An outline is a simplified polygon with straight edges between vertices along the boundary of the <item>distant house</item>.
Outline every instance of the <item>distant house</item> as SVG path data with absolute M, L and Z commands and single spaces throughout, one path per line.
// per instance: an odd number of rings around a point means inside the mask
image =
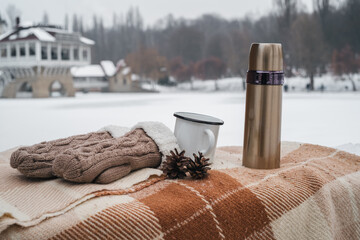
M 126 65 L 125 61 L 124 60 L 120 60 L 117 64 L 116 70 L 115 71 L 112 77 L 109 78 L 109 91 L 112 92 L 139 92 L 146 91 L 140 87 L 139 81 L 135 78 L 133 78 L 134 74 L 132 72 L 130 67 Z
M 138 81 L 134 78 L 130 67 L 125 64 L 124 60 L 120 60 L 116 67 L 115 66 L 112 61 L 105 60 L 107 61 L 102 61 L 97 65 L 91 65 L 76 67 L 71 68 L 71 73 L 73 77 L 74 84 L 74 88 L 78 91 L 88 92 L 91 91 L 114 92 L 135 92 L 144 91 L 140 86 Z
M 74 66 L 82 66 L 89 65 L 91 61 L 91 46 L 94 45 L 94 41 L 84 37 L 79 33 L 70 32 L 50 25 L 21 26 L 18 18 L 17 25 L 13 30 L 0 35 L 0 70 L 2 74 L 0 85 L 0 96 L 10 98 L 18 96 L 19 92 L 26 91 L 33 97 L 47 97 L 51 96 L 53 90 L 60 90 L 60 93 L 66 96 L 74 96 L 75 92 L 73 85 L 72 77 L 70 73 L 70 68 Z
M 72 73 L 74 87 L 76 91 L 89 92 L 93 92 L 108 91 L 108 79 L 101 65 L 97 64 L 98 65 L 88 65 L 79 67 L 75 67 L 71 68 L 71 75 Z

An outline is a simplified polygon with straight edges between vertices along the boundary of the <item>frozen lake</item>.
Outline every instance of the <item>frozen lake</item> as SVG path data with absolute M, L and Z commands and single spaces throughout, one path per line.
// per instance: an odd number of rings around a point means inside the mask
M 174 129 L 175 119 L 173 113 L 179 111 L 188 111 L 212 115 L 226 121 L 220 130 L 218 146 L 231 145 L 242 145 L 243 139 L 245 96 L 244 92 L 188 92 L 184 93 L 176 92 L 174 93 L 106 94 L 79 94 L 74 98 L 26 99 L 0 99 L 0 151 L 20 145 L 30 145 L 39 142 L 97 130 L 106 125 L 112 124 L 130 127 L 140 121 L 161 121 L 170 128 Z M 360 93 L 291 93 L 284 95 L 283 108 L 282 140 L 312 143 L 329 146 L 336 146 L 348 143 L 360 143 Z

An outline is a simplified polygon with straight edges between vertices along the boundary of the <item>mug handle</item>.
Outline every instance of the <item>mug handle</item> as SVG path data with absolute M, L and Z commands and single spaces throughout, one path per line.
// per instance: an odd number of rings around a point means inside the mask
M 205 155 L 207 155 L 211 150 L 212 149 L 215 147 L 215 136 L 213 132 L 209 129 L 205 129 L 204 131 L 207 136 L 209 141 L 209 145 L 207 149 L 205 150 L 204 150 L 199 151 Z

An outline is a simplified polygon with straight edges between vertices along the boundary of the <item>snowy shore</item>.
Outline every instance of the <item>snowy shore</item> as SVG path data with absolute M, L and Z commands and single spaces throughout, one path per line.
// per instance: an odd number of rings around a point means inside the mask
M 160 92 L 179 91 L 203 91 L 207 92 L 216 91 L 244 91 L 244 79 L 237 77 L 230 78 L 224 78 L 216 81 L 214 80 L 208 80 L 204 81 L 200 80 L 194 80 L 191 82 L 187 82 L 181 83 L 176 86 L 172 87 L 160 86 L 155 86 L 151 84 L 145 84 L 144 87 L 148 89 L 155 89 Z M 357 90 L 360 90 L 360 74 L 354 74 L 350 76 L 336 76 L 329 74 L 325 74 L 321 76 L 316 76 L 314 79 L 314 91 L 323 92 L 351 92 L 353 89 L 353 84 L 354 83 Z M 309 84 L 309 78 L 305 77 L 297 76 L 299 77 L 290 77 L 292 78 L 285 77 L 285 82 L 284 86 L 286 86 L 288 92 L 307 92 L 307 84 Z M 352 82 L 350 78 L 354 81 Z
M 242 145 L 243 139 L 245 96 L 244 91 L 233 91 L 231 92 L 191 92 L 153 93 L 99 94 L 101 93 L 77 94 L 75 98 L 23 99 L 0 99 L 0 151 L 21 145 L 30 145 L 39 142 L 97 130 L 106 125 L 111 124 L 126 126 L 130 127 L 139 121 L 161 121 L 170 128 L 174 129 L 175 119 L 172 114 L 177 111 L 184 111 L 195 112 L 212 115 L 224 120 L 225 124 L 221 128 L 217 146 L 234 145 Z M 345 92 L 347 93 L 285 93 L 283 103 L 282 141 L 293 141 L 311 143 L 333 147 L 344 145 L 343 149 L 360 155 L 360 93 Z

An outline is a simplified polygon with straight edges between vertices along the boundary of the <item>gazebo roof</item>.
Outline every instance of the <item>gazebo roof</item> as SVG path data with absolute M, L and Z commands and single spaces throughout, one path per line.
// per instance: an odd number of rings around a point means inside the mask
M 73 41 L 77 41 L 83 44 L 89 45 L 93 45 L 96 43 L 92 40 L 84 37 L 79 34 L 81 33 L 76 33 L 50 26 L 31 26 L 29 27 L 19 27 L 0 35 L 0 42 L 13 42 L 11 41 L 34 39 L 45 42 L 56 42 L 60 38 L 67 37 Z

